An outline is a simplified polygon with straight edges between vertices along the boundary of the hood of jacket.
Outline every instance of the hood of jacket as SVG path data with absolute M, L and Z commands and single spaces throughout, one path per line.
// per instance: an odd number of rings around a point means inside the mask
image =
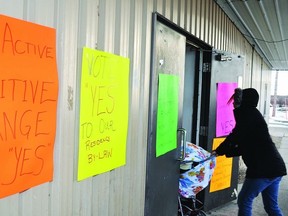
M 259 95 L 256 89 L 252 88 L 247 88 L 242 90 L 242 96 L 241 107 L 257 107 L 259 99 Z

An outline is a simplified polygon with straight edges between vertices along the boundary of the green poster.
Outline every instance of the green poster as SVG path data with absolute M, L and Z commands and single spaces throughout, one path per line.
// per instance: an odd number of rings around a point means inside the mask
M 159 74 L 158 97 L 157 117 L 156 146 L 156 158 L 176 148 L 177 146 L 177 134 L 178 112 L 178 97 L 179 81 L 179 77 L 175 75 L 165 74 Z

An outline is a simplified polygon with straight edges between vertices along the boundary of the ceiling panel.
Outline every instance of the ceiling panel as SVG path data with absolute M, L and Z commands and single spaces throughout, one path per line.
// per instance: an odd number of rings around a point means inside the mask
M 255 45 L 255 49 L 258 51 L 265 61 L 272 69 L 279 70 L 288 70 L 288 0 L 214 0 L 223 10 L 236 25 L 243 34 L 252 45 Z

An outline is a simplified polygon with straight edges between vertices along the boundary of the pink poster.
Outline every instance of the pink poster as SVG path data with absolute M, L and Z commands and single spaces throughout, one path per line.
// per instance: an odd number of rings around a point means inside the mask
M 233 103 L 232 101 L 229 105 L 228 102 L 229 100 L 234 93 L 235 88 L 237 88 L 239 84 L 235 83 L 217 83 L 217 99 L 216 104 L 217 102 L 216 113 L 216 137 L 226 136 L 231 132 L 235 125 L 235 121 L 233 113 L 234 106 L 233 108 Z

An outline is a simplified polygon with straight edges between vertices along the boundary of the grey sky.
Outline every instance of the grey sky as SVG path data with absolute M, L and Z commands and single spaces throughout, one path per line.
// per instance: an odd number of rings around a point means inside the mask
M 288 95 L 288 71 L 279 71 L 278 74 L 278 80 L 277 91 L 277 95 Z M 274 71 L 272 72 L 271 81 L 271 94 L 274 95 L 274 91 L 275 81 L 276 71 Z

